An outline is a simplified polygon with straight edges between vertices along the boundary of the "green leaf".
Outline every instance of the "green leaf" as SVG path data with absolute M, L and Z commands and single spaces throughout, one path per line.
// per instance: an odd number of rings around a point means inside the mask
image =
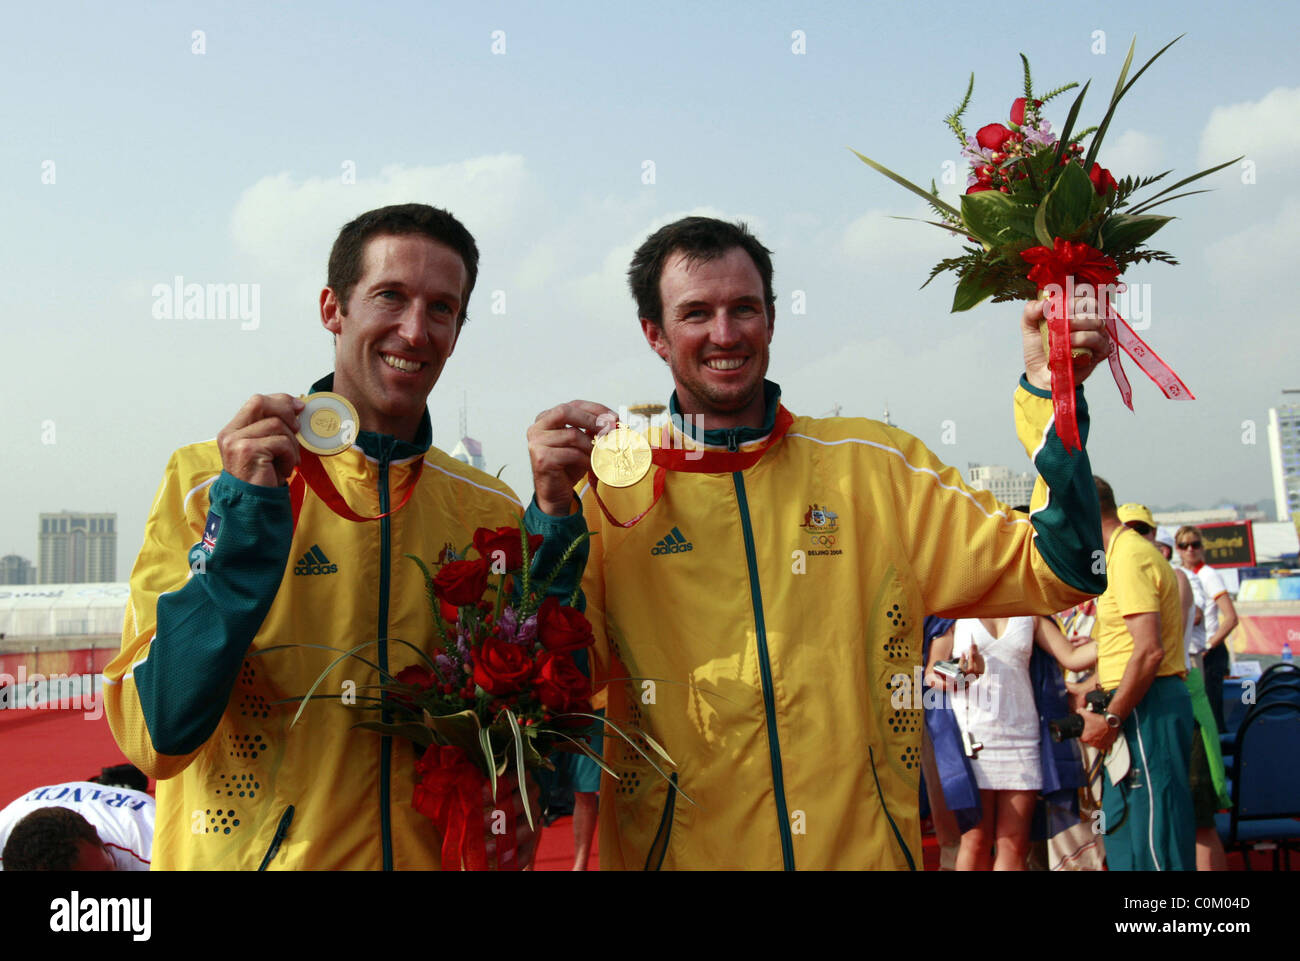
M 896 219 L 922 223 L 935 226 L 962 237 L 967 236 L 967 232 L 964 230 L 949 224 L 938 221 L 933 221 L 899 215 L 889 215 L 891 219 Z
M 1043 227 L 1052 238 L 1073 239 L 1089 216 L 1096 193 L 1088 176 L 1078 164 L 1072 162 L 1066 164 L 1053 186 L 1041 204 L 1036 218 L 1041 217 Z M 1050 240 L 1043 246 L 1051 246 Z M 1040 243 L 1043 237 L 1039 234 Z
M 1069 144 L 1075 122 L 1091 81 L 1087 81 L 1083 87 L 1070 108 L 1058 142 L 1058 146 L 1052 166 L 1053 170 L 1060 168 L 1063 155 Z
M 316 690 L 337 665 L 351 656 L 376 669 L 382 677 L 393 678 L 375 663 L 359 656 L 356 652 L 377 643 L 376 640 L 362 643 L 344 652 L 338 657 L 334 659 L 316 679 L 302 699 L 301 703 L 290 724 L 290 729 L 296 724 Z M 302 644 L 288 646 L 322 648 L 329 650 L 337 650 L 323 645 Z
M 1156 215 L 1139 215 L 1119 213 L 1111 216 L 1102 226 L 1100 249 L 1107 252 L 1131 249 L 1140 245 L 1173 218 Z
M 505 713 L 513 736 L 515 749 L 517 777 L 525 813 L 530 829 L 535 830 L 534 822 L 527 790 L 523 739 L 517 719 L 512 710 L 507 708 Z
M 394 723 L 387 723 L 373 720 L 359 722 L 351 726 L 355 729 L 365 729 L 391 736 L 399 737 L 408 739 L 426 747 L 437 742 L 432 732 L 422 724 L 416 722 Z
M 1041 246 L 1052 248 L 1054 241 L 1051 232 L 1047 229 L 1046 220 L 1047 209 L 1045 203 L 1040 203 L 1036 212 L 1034 220 L 1035 235 Z
M 970 309 L 989 297 L 995 292 L 995 288 L 984 283 L 982 276 L 977 271 L 969 271 L 959 281 L 956 287 L 951 311 L 955 313 Z
M 494 752 L 491 743 L 490 732 L 486 729 L 480 728 L 478 734 L 479 745 L 486 762 L 487 771 L 490 782 L 492 800 L 496 802 L 497 780 L 497 773 Z
M 585 742 L 554 730 L 552 733 L 575 745 L 579 751 L 592 760 L 604 771 L 616 780 L 621 780 L 617 772 L 607 765 L 599 755 Z
M 1124 81 L 1135 49 L 1136 37 L 1131 44 L 1129 53 L 1122 70 L 1108 109 L 1092 140 L 1084 164 L 1085 170 L 1090 170 L 1095 160 L 1112 117 L 1121 99 L 1140 77 L 1156 60 L 1185 34 L 1180 34 L 1153 55 L 1125 85 Z
M 1171 195 L 1162 199 L 1146 202 L 1129 212 L 1133 214 L 1141 215 L 1152 209 L 1170 201 L 1197 194 L 1209 192 L 1213 192 L 1213 188 L 1205 188 Z
M 945 120 L 947 124 L 953 131 L 961 144 L 965 147 L 965 132 L 961 124 L 960 119 L 968 105 L 973 91 L 974 75 L 972 71 L 966 92 L 961 102 Z
M 885 176 L 921 197 L 934 206 L 938 207 L 956 218 L 961 216 L 959 211 L 935 197 L 927 191 L 858 152 L 850 148 L 855 155 L 863 162 Z
M 446 745 L 460 748 L 465 754 L 471 760 L 479 750 L 481 725 L 475 712 L 468 709 L 455 714 L 434 716 L 426 713 L 424 719 L 425 726 L 433 730 Z
M 960 200 L 962 217 L 968 232 L 984 245 L 995 245 L 1001 235 L 1007 228 L 1012 205 L 1010 200 L 1003 194 L 995 189 L 963 195 Z
M 579 712 L 569 712 L 573 715 L 591 718 L 601 722 L 623 739 L 646 760 L 649 765 L 666 781 L 670 781 L 669 775 L 656 763 L 654 759 L 629 737 L 619 725 L 610 719 L 587 713 Z M 683 797 L 694 805 L 696 803 L 682 789 L 678 788 Z M 669 763 L 674 763 L 669 758 Z
M 1143 209 L 1151 206 L 1153 201 L 1183 186 L 1238 162 L 1244 158 L 1244 155 L 1201 171 L 1175 183 L 1138 204 L 1132 213 L 1139 213 Z

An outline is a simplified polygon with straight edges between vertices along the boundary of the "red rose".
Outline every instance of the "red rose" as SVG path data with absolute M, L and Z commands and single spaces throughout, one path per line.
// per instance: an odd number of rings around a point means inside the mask
M 1090 172 L 1089 177 L 1098 195 L 1104 196 L 1117 187 L 1116 181 L 1108 170 L 1101 167 L 1098 163 L 1094 163 Z
M 971 194 L 977 192 L 989 190 L 993 189 L 990 183 L 978 182 L 967 189 L 966 194 Z
M 430 668 L 422 664 L 415 664 L 404 668 L 396 674 L 394 680 L 398 683 L 414 686 L 422 690 L 426 690 L 439 683 L 437 676 Z
M 511 694 L 526 688 L 533 672 L 534 666 L 523 646 L 507 642 L 489 636 L 474 656 L 474 682 L 490 694 L 500 696 Z
M 497 559 L 494 552 L 501 551 L 504 555 L 505 571 L 519 570 L 523 565 L 520 529 L 512 527 L 501 527 L 494 530 L 478 527 L 473 536 L 473 544 L 482 559 L 486 559 L 490 565 Z M 529 550 L 531 554 L 536 552 L 543 540 L 542 535 L 529 535 Z
M 594 644 L 592 627 L 583 614 L 572 607 L 562 606 L 554 596 L 548 596 L 539 608 L 537 616 L 538 634 L 543 645 L 548 651 L 559 653 L 576 651 Z
M 457 606 L 473 604 L 481 599 L 487 587 L 489 569 L 488 562 L 480 558 L 476 560 L 454 561 L 443 566 L 433 580 L 433 590 L 438 597 L 450 604 Z
M 1001 149 L 1011 131 L 1001 124 L 990 124 L 980 128 L 976 136 L 978 145 L 982 148 L 996 151 Z
M 562 713 L 581 708 L 589 699 L 591 692 L 589 679 L 580 671 L 569 655 L 546 651 L 539 656 L 537 676 L 532 681 L 539 699 L 547 710 L 558 713 Z
M 422 691 L 428 690 L 440 684 L 439 680 L 432 670 L 423 664 L 415 664 L 404 668 L 395 675 L 394 681 L 398 683 L 412 686 Z M 410 695 L 396 692 L 388 692 L 389 696 L 395 701 L 408 707 L 414 707 L 414 700 Z
M 1021 97 L 1014 100 L 1010 112 L 1010 122 L 1018 126 L 1022 125 L 1024 121 L 1026 98 Z M 1034 103 L 1035 108 L 1042 106 L 1042 101 L 1035 100 Z

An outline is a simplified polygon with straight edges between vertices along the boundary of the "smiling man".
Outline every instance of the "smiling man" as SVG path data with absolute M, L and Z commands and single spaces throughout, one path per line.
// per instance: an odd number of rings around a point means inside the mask
M 105 670 L 107 711 L 116 738 L 130 760 L 159 780 L 154 867 L 215 869 L 428 868 L 439 865 L 439 842 L 428 820 L 411 807 L 415 756 L 409 743 L 351 728 L 357 718 L 331 701 L 312 704 L 290 731 L 296 704 L 276 702 L 303 695 L 337 655 L 305 643 L 343 650 L 378 639 L 361 657 L 393 674 L 418 656 L 389 638 L 420 644 L 434 636 L 422 575 L 407 553 L 432 561 L 447 547 L 464 548 L 477 527 L 515 526 L 521 505 L 508 487 L 432 447 L 427 400 L 464 326 L 480 257 L 472 236 L 451 214 L 425 205 L 409 204 L 370 211 L 344 226 L 335 242 L 319 303 L 321 323 L 335 338 L 335 370 L 311 388 L 343 395 L 358 412 L 337 456 L 321 457 L 301 448 L 295 434 L 304 402 L 288 394 L 254 395 L 215 439 L 173 453 L 152 511 L 132 577 L 121 652 Z M 356 699 L 372 694 L 380 672 L 358 659 L 335 668 L 317 693 Z
M 620 777 L 603 777 L 600 854 L 602 868 L 906 868 L 919 866 L 920 693 L 905 690 L 920 659 L 923 617 L 995 617 L 1054 612 L 1104 590 L 1099 513 L 1086 453 L 1067 456 L 1053 428 L 1050 380 L 1037 326 L 1044 304 L 1029 305 L 1021 317 L 1026 369 L 1014 400 L 1019 436 L 1041 474 L 1029 517 L 965 487 L 960 476 L 903 431 L 866 419 L 816 419 L 790 414 L 776 384 L 766 379 L 776 311 L 769 251 L 741 225 L 691 216 L 659 229 L 637 250 L 628 274 L 644 337 L 672 372 L 671 427 L 654 456 L 655 469 L 629 488 L 579 487 L 584 522 L 596 532 L 582 587 L 596 635 L 596 681 L 607 680 L 609 717 L 648 732 L 677 763 L 668 782 L 620 738 L 606 737 L 605 761 Z M 591 446 L 571 431 L 590 411 L 577 401 L 543 413 L 528 432 L 537 488 L 529 523 L 584 523 L 570 512 Z M 1071 342 L 1104 357 L 1107 343 L 1094 303 L 1080 297 L 1074 304 Z M 1088 435 L 1082 392 L 1077 395 L 1081 437 Z M 1091 360 L 1076 372 L 1081 381 L 1095 366 Z

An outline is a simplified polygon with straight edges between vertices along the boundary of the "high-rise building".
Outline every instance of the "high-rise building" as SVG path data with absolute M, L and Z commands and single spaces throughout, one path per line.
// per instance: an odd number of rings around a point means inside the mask
M 989 491 L 1001 502 L 1010 506 L 1029 505 L 1037 475 L 1026 472 L 1017 475 L 1012 473 L 1009 467 L 1002 465 L 990 465 L 968 464 L 968 480 L 971 487 L 976 490 Z
M 43 584 L 60 583 L 95 583 L 116 581 L 116 513 L 82 513 L 81 512 L 40 513 L 39 558 L 39 582 Z
M 23 585 L 36 583 L 36 570 L 33 564 L 27 559 L 15 554 L 11 554 L 0 558 L 0 585 Z
M 463 436 L 451 453 L 452 457 L 480 470 L 485 469 L 485 462 L 482 452 L 481 444 L 478 440 L 465 436 Z
M 1270 409 L 1268 430 L 1275 503 L 1279 521 L 1285 521 L 1300 512 L 1300 405 L 1291 404 Z

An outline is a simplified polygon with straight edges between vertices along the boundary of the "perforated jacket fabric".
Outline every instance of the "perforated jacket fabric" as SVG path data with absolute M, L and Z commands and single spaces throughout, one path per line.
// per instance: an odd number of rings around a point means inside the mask
M 410 501 L 389 518 L 365 524 L 343 520 L 310 492 L 293 527 L 288 489 L 255 487 L 223 473 L 215 441 L 191 445 L 172 454 L 147 523 L 143 547 L 132 571 L 121 653 L 105 669 L 106 712 L 118 743 L 131 761 L 158 780 L 154 869 L 330 869 L 433 868 L 439 866 L 439 841 L 429 821 L 411 808 L 415 754 L 409 743 L 350 728 L 360 718 L 335 700 L 313 701 L 290 727 L 299 699 L 338 654 L 333 650 L 280 646 L 313 644 L 343 649 L 384 638 L 358 653 L 394 673 L 418 657 L 397 638 L 429 649 L 434 635 L 421 573 L 406 552 L 432 562 L 445 545 L 463 551 L 477 526 L 516 525 L 522 508 L 508 487 L 428 445 L 428 415 L 416 446 L 362 432 L 355 447 L 322 462 L 350 507 L 369 517 L 388 509 L 388 490 L 401 490 L 419 462 L 423 470 Z M 349 657 L 333 669 L 317 694 L 375 696 L 377 667 Z M 203 550 L 215 515 L 219 519 L 211 551 Z
M 924 617 L 1008 616 L 1059 611 L 1105 589 L 1099 514 L 1086 452 L 1067 456 L 1053 430 L 1051 398 L 1022 381 L 1014 399 L 1018 433 L 1040 474 L 1028 517 L 970 489 L 913 436 L 868 419 L 795 418 L 787 433 L 747 470 L 717 474 L 669 472 L 661 502 L 630 530 L 609 523 L 586 486 L 580 490 L 587 522 L 596 532 L 583 586 L 596 638 L 596 681 L 608 680 L 610 718 L 642 727 L 672 755 L 679 792 L 618 736 L 606 736 L 606 760 L 621 778 L 602 777 L 600 858 L 602 869 L 816 869 L 915 868 L 919 863 L 920 652 Z M 653 473 L 631 489 L 600 489 L 601 498 L 621 522 L 649 506 Z M 767 426 L 724 438 L 711 430 L 702 440 L 744 451 L 762 445 L 776 418 L 780 389 L 769 383 Z M 1078 392 L 1080 435 L 1087 439 L 1087 409 Z

